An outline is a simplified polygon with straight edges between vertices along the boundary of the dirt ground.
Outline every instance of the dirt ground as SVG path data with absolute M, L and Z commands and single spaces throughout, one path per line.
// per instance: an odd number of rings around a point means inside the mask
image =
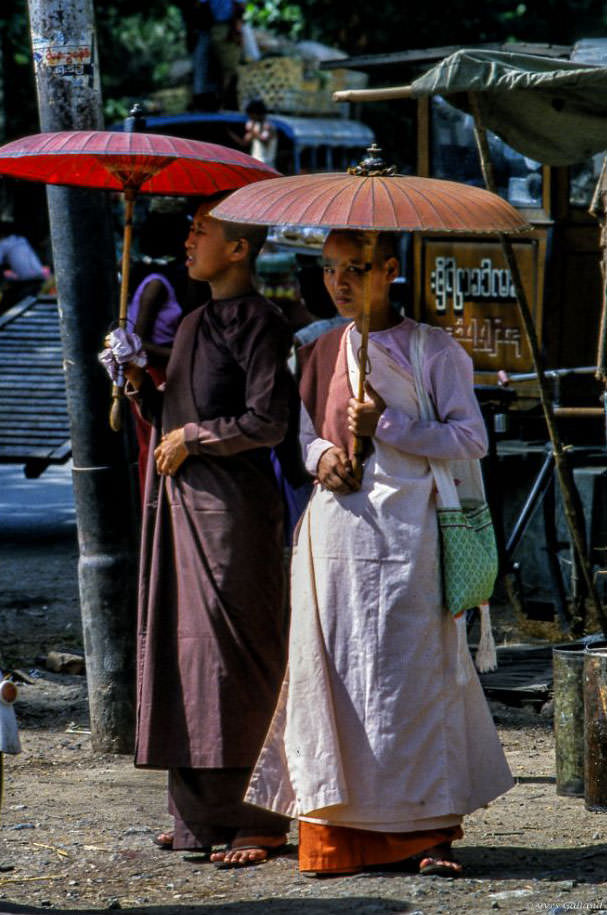
M 291 852 L 260 867 L 220 872 L 208 864 L 156 848 L 151 841 L 158 828 L 168 826 L 164 773 L 136 772 L 129 757 L 96 755 L 89 742 L 85 676 L 47 673 L 36 659 L 52 650 L 82 648 L 76 578 L 77 550 L 73 532 L 60 537 L 28 537 L 25 542 L 1 542 L 0 613 L 3 664 L 27 670 L 35 682 L 21 686 L 17 709 L 23 748 L 21 756 L 5 757 L 5 781 L 0 840 L 0 913 L 123 911 L 151 915 L 330 915 L 401 913 L 412 915 L 458 915 L 498 911 L 558 913 L 577 910 L 607 913 L 607 818 L 585 810 L 583 800 L 558 797 L 555 790 L 552 720 L 549 702 L 542 711 L 491 705 L 517 784 L 507 795 L 467 819 L 458 855 L 465 867 L 465 878 L 456 880 L 388 873 L 327 880 L 308 879 L 297 874 L 294 830 Z

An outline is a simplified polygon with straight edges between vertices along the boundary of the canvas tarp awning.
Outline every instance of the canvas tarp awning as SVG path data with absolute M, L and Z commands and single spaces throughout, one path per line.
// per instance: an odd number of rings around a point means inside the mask
M 474 92 L 477 97 L 483 125 L 524 155 L 548 165 L 569 165 L 583 161 L 607 148 L 607 67 L 587 66 L 576 62 L 501 51 L 462 49 L 439 62 L 411 84 L 412 97 L 440 95 L 459 108 L 470 111 L 467 93 Z

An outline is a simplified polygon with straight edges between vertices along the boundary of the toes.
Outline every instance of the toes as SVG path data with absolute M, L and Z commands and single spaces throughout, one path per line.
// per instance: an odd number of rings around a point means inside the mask
M 154 843 L 159 847 L 165 849 L 172 849 L 174 836 L 172 832 L 163 832 L 154 837 Z
M 236 847 L 228 850 L 214 853 L 209 857 L 212 863 L 228 866 L 241 866 L 249 864 L 257 864 L 266 860 L 268 856 L 267 850 L 260 848 L 254 848 L 240 849 Z
M 463 871 L 462 865 L 458 862 L 449 858 L 441 858 L 428 856 L 420 861 L 419 866 L 419 873 L 423 875 L 449 876 L 456 877 L 461 875 Z
M 243 864 L 244 863 L 260 862 L 266 859 L 267 853 L 261 848 L 259 849 L 251 849 L 241 850 L 235 849 L 226 855 L 225 861 L 229 863 Z

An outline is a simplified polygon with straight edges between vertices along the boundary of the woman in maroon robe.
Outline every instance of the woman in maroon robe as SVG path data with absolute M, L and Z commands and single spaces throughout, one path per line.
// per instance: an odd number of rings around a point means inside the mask
M 251 264 L 264 239 L 259 229 L 221 223 L 208 215 L 209 203 L 198 209 L 186 245 L 189 275 L 210 282 L 212 299 L 183 320 L 174 341 L 164 394 L 149 384 L 142 369 L 127 367 L 129 386 L 145 417 L 154 423 L 145 497 L 139 596 L 136 766 L 168 769 L 169 809 L 175 820 L 174 830 L 157 837 L 158 844 L 175 849 L 209 850 L 215 844 L 228 843 L 229 849 L 211 857 L 231 867 L 257 862 L 285 843 L 289 819 L 243 803 L 242 798 L 274 709 L 286 661 L 286 618 L 282 556 L 282 505 L 269 450 L 283 439 L 287 426 L 289 328 L 277 308 L 252 288 Z

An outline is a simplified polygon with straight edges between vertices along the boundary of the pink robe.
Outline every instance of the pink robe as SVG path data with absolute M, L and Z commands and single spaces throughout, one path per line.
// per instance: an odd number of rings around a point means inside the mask
M 373 450 L 365 462 L 361 490 L 347 495 L 335 494 L 317 485 L 302 521 L 293 555 L 289 666 L 273 722 L 253 774 L 246 799 L 267 809 L 321 823 L 388 832 L 408 832 L 456 826 L 463 816 L 505 792 L 513 783 L 477 675 L 461 686 L 456 680 L 456 636 L 454 620 L 443 610 L 440 589 L 435 489 L 427 458 L 434 455 L 454 459 L 479 458 L 486 449 L 486 430 L 473 391 L 471 361 L 460 346 L 440 329 L 434 329 L 427 342 L 424 376 L 441 421 L 421 421 L 407 353 L 413 321 L 406 319 L 396 327 L 370 335 L 370 382 L 387 403 L 373 439 Z M 326 437 L 350 392 L 356 390 L 358 333 L 350 324 L 342 338 L 324 414 L 307 399 L 317 427 L 303 413 L 303 444 L 308 469 L 313 471 L 321 454 L 332 442 Z M 302 391 L 314 387 L 314 379 L 303 378 Z M 334 403 L 340 389 L 342 402 Z

